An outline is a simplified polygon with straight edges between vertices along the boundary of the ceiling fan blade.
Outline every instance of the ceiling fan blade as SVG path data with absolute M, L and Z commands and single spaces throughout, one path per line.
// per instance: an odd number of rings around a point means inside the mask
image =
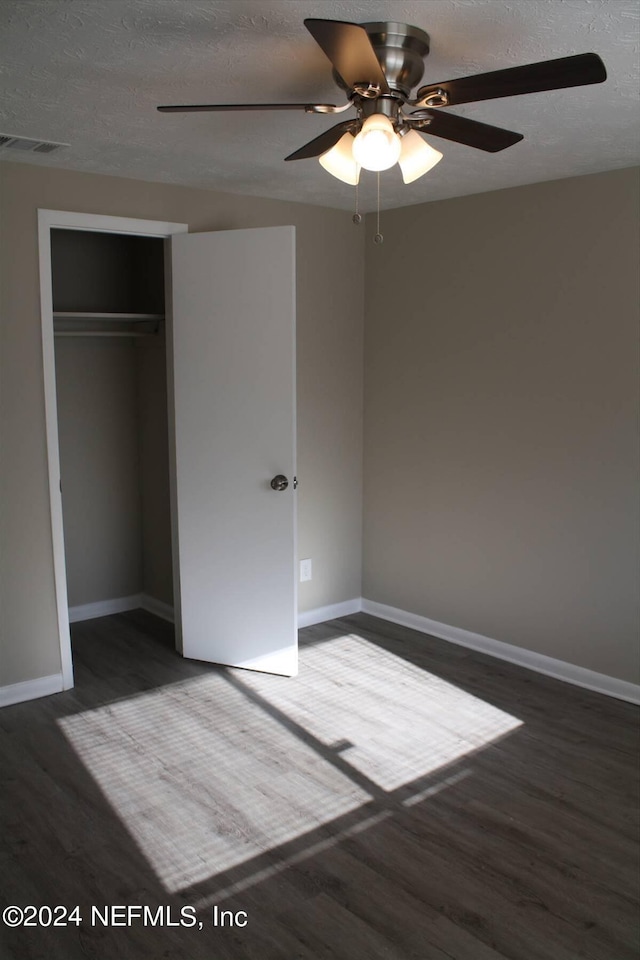
M 336 106 L 331 104 L 281 103 L 279 104 L 202 104 L 180 105 L 166 105 L 158 106 L 157 110 L 161 112 L 198 112 L 253 111 L 302 110 L 308 112 L 325 112 L 325 108 L 330 108 L 326 112 L 331 112 Z
M 430 125 L 418 131 L 422 133 L 435 136 L 493 153 L 500 151 L 522 140 L 524 135 L 504 129 L 452 114 L 439 109 L 428 109 L 415 112 L 422 116 L 428 115 L 431 119 Z
M 347 22 L 319 19 L 305 19 L 304 24 L 333 65 L 336 71 L 348 87 L 353 87 L 357 84 L 377 84 L 381 93 L 389 93 L 389 88 L 381 66 L 375 53 L 366 30 L 360 25 Z
M 344 121 L 330 128 L 306 144 L 298 150 L 286 157 L 285 161 L 305 159 L 316 157 L 324 153 L 333 147 L 346 132 L 354 132 L 359 125 L 358 121 L 351 120 L 349 121 Z
M 418 90 L 415 103 L 419 105 L 439 90 L 446 93 L 449 105 L 465 103 L 603 82 L 607 75 L 603 61 L 597 54 L 588 53 L 531 64 L 424 86 Z

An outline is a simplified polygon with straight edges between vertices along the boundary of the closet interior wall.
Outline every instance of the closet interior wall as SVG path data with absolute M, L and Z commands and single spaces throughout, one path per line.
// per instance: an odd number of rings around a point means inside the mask
M 173 602 L 171 552 L 165 324 L 161 321 L 136 323 L 129 317 L 142 314 L 164 315 L 163 239 L 55 229 L 52 233 L 52 262 L 54 329 L 74 332 L 74 336 L 55 336 L 56 382 L 68 599 L 69 608 L 144 594 L 170 606 Z M 99 314 L 126 315 L 130 319 L 100 318 Z M 61 313 L 78 315 L 71 320 L 59 318 Z

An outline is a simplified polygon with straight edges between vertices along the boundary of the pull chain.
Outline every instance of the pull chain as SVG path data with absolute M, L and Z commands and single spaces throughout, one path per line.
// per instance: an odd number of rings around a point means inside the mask
M 378 170 L 377 175 L 377 228 L 376 226 L 377 231 L 374 237 L 374 243 L 378 244 L 382 244 L 384 238 L 380 231 L 380 173 Z
M 355 210 L 352 219 L 353 223 L 357 225 L 361 223 L 362 217 L 359 211 L 359 194 L 358 189 L 359 183 L 359 174 L 360 170 L 357 168 L 358 179 L 355 184 Z

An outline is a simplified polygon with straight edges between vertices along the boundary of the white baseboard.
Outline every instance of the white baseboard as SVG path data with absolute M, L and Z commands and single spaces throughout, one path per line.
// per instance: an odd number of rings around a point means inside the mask
M 138 598 L 139 602 L 137 606 L 159 617 L 172 623 L 174 622 L 174 607 L 147 594 L 141 594 Z
M 69 608 L 69 621 L 73 622 L 101 617 L 141 608 L 170 622 L 174 622 L 174 611 L 172 606 L 144 593 L 122 598 L 117 598 Z M 339 603 L 318 608 L 298 614 L 298 627 L 301 628 L 358 612 L 362 609 L 360 597 Z
M 51 675 L 0 687 L 0 707 L 6 706 L 62 692 L 64 688 L 62 673 Z
M 518 665 L 542 674 L 619 699 L 640 705 L 640 686 L 522 648 L 459 628 L 450 626 L 415 614 L 362 598 L 362 608 L 363 612 L 416 630 Z
M 363 598 L 354 598 L 347 601 L 299 613 L 298 620 L 299 628 L 362 612 L 515 664 L 545 675 L 619 699 L 640 705 L 640 686 L 522 648 L 393 607 Z M 99 617 L 130 610 L 142 608 L 166 620 L 173 621 L 173 607 L 145 594 L 132 596 L 69 608 L 69 622 Z M 49 676 L 0 687 L 0 707 L 61 692 L 64 688 L 62 674 Z
M 362 611 L 362 600 L 358 597 L 347 601 L 310 610 L 298 613 L 298 627 L 299 629 L 319 623 L 356 613 Z
M 73 622 L 92 619 L 137 609 L 143 609 L 173 623 L 174 618 L 173 607 L 147 594 L 137 594 L 126 597 L 112 599 L 73 607 L 69 607 L 69 622 Z
M 92 619 L 132 610 L 141 607 L 141 595 L 133 595 L 128 597 L 116 598 L 92 603 L 69 607 L 69 622 L 73 622 Z

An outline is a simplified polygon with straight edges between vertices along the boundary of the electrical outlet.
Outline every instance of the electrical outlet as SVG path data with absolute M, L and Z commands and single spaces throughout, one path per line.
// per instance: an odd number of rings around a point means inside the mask
M 312 581 L 312 559 L 301 559 L 300 562 L 300 573 L 299 578 L 300 582 Z

